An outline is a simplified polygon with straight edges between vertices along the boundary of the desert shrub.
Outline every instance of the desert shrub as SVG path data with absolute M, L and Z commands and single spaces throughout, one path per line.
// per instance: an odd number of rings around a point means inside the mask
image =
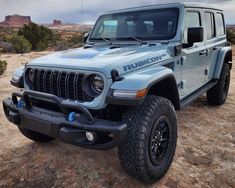
M 17 53 L 27 53 L 31 51 L 31 45 L 28 40 L 27 40 L 22 36 L 13 36 L 11 41 L 14 48 L 14 51 Z
M 2 41 L 5 42 L 11 42 L 11 39 L 13 35 L 6 35 L 2 37 Z
M 54 49 L 55 51 L 59 51 L 66 50 L 72 47 L 71 45 L 72 44 L 65 40 L 62 41 L 57 41 L 55 46 Z
M 17 34 L 20 35 L 24 36 L 24 38 L 28 40 L 30 43 L 32 47 L 32 50 L 45 50 L 48 46 L 49 42 L 54 40 L 54 36 L 53 32 L 49 29 L 43 26 L 40 26 L 34 23 L 29 23 L 31 24 L 25 25 L 20 29 L 19 30 Z
M 14 52 L 14 48 L 12 44 L 8 42 L 6 42 L 0 41 L 0 51 L 3 52 L 7 52 L 5 53 L 10 52 Z
M 6 69 L 7 67 L 7 62 L 3 60 L 0 60 L 0 75 L 2 75 Z
M 73 35 L 68 41 L 68 42 L 75 44 L 83 43 L 83 36 L 81 35 Z
M 233 31 L 233 30 L 228 28 L 226 31 L 227 33 L 227 39 L 230 43 L 235 44 L 235 31 Z
M 36 45 L 35 50 L 38 51 L 42 51 L 47 49 L 47 47 L 46 42 L 44 42 L 40 40 Z

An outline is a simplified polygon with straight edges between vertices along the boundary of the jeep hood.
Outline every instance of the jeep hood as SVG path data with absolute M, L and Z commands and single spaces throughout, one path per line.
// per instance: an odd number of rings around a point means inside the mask
M 170 56 L 167 50 L 167 46 L 158 45 L 160 46 L 144 46 L 126 47 L 120 48 L 110 49 L 110 47 L 105 47 L 81 48 L 75 49 L 59 52 L 32 60 L 28 65 L 31 66 L 57 68 L 77 70 L 100 72 L 106 75 L 106 77 L 110 78 L 110 72 L 114 69 L 118 70 L 119 74 L 122 75 L 140 68 L 166 60 L 170 58 Z

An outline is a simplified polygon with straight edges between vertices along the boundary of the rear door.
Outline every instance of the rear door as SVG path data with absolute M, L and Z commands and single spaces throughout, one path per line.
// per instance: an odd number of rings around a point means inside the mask
M 205 76 L 204 74 L 206 58 L 205 48 L 204 41 L 203 42 L 195 43 L 193 46 L 189 47 L 185 46 L 182 52 L 182 57 L 183 59 L 181 68 L 182 68 L 182 85 L 181 89 L 182 93 L 181 97 L 183 98 L 190 94 L 199 88 L 204 84 L 205 80 Z M 201 11 L 199 8 L 198 10 L 192 9 L 188 9 L 185 14 L 184 31 L 184 35 L 187 35 L 187 29 L 191 27 L 198 27 L 202 26 L 202 18 Z
M 211 11 L 209 10 L 204 12 L 204 18 L 206 30 L 206 36 L 205 47 L 207 51 L 207 60 L 205 66 L 205 82 L 207 82 L 211 80 L 212 79 L 216 63 L 217 57 L 220 47 L 225 45 L 226 41 L 225 30 L 224 18 L 222 13 L 217 11 Z

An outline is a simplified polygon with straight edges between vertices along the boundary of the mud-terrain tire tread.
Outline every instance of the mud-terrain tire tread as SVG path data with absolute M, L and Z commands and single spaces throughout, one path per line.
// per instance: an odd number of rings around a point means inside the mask
M 22 128 L 19 127 L 20 132 L 26 137 L 31 140 L 42 143 L 46 143 L 51 141 L 55 139 L 46 135 L 44 135 L 34 131 L 28 129 Z
M 221 74 L 220 78 L 217 84 L 213 87 L 207 92 L 207 99 L 210 104 L 215 105 L 221 105 L 225 103 L 228 93 L 224 96 L 223 94 L 223 90 L 224 84 L 225 74 L 228 73 L 229 75 L 229 84 L 230 82 L 230 67 L 228 63 L 224 63 Z M 228 86 L 229 88 L 229 85 Z
M 171 102 L 167 99 L 162 97 L 154 96 L 146 96 L 144 103 L 140 106 L 126 112 L 123 117 L 123 121 L 127 123 L 128 127 L 125 137 L 119 146 L 118 151 L 120 162 L 125 172 L 134 178 L 144 183 L 150 184 L 158 180 L 165 175 L 169 168 L 172 162 L 175 152 L 177 141 L 177 124 L 176 113 L 174 107 Z M 153 169 L 153 165 L 150 161 L 148 153 L 148 147 L 146 147 L 146 142 L 148 145 L 148 142 L 153 125 L 156 120 L 154 117 L 160 116 L 161 112 L 166 113 L 166 109 L 172 113 L 170 115 L 174 123 L 171 128 L 172 134 L 172 138 L 169 144 L 172 147 L 168 146 L 171 154 L 160 166 L 157 171 Z

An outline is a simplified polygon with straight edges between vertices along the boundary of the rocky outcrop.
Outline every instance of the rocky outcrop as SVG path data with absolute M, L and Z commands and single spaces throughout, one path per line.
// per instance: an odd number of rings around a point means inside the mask
M 0 26 L 11 27 L 20 27 L 24 25 L 24 24 L 28 24 L 31 23 L 31 19 L 30 16 L 13 15 L 12 15 L 7 16 L 5 17 L 5 21 L 1 22 L 0 21 Z
M 58 26 L 62 25 L 62 21 L 60 20 L 55 20 L 54 18 L 52 26 Z

